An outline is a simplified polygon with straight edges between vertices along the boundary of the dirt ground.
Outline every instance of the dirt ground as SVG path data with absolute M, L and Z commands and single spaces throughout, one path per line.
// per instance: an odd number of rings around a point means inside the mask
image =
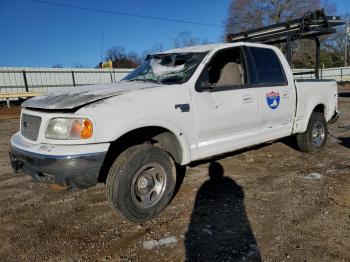
M 330 126 L 330 135 L 326 150 L 316 154 L 305 154 L 296 150 L 288 139 L 237 152 L 211 160 L 198 162 L 188 167 L 181 187 L 169 207 L 157 219 L 141 224 L 131 224 L 120 219 L 108 205 L 103 185 L 77 192 L 53 191 L 44 184 L 33 183 L 29 177 L 12 172 L 8 162 L 9 138 L 19 127 L 19 109 L 15 107 L 9 109 L 0 107 L 0 261 L 183 261 L 187 259 L 191 261 L 350 261 L 350 88 L 342 88 L 340 100 L 341 118 L 337 123 Z

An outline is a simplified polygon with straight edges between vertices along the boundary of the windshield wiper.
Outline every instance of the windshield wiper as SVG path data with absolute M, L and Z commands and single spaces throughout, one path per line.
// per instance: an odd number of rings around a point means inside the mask
M 127 80 L 131 82 L 134 81 L 138 81 L 149 82 L 161 84 L 161 82 L 156 80 L 150 79 L 143 79 L 139 78 L 135 78 L 133 79 Z
M 161 83 L 170 84 L 176 84 L 180 83 L 179 84 L 183 83 L 183 77 L 177 76 L 172 76 L 161 80 Z

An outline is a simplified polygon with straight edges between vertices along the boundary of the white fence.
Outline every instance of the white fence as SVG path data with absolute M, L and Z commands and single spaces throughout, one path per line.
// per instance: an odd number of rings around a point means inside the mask
M 0 67 L 0 93 L 21 93 L 30 91 L 37 92 L 46 92 L 66 86 L 75 86 L 95 84 L 116 82 L 123 78 L 127 74 L 133 70 L 131 69 L 110 69 L 62 68 L 37 68 L 15 67 Z M 340 82 L 350 81 L 350 67 L 342 67 L 340 68 L 336 68 L 320 69 L 320 79 L 335 79 Z M 299 73 L 294 77 L 297 79 L 311 79 L 315 78 L 315 74 L 309 69 L 293 69 L 293 73 Z
M 350 81 L 350 67 L 341 67 L 337 68 L 334 68 L 320 69 L 319 72 L 320 79 L 334 79 L 338 82 L 345 82 Z M 297 79 L 315 79 L 315 72 L 310 69 L 293 69 L 293 73 L 297 73 L 299 75 L 295 75 L 296 80 Z
M 131 69 L 110 69 L 64 68 L 37 68 L 15 67 L 0 67 L 0 93 L 15 93 L 32 91 L 35 92 L 46 92 L 66 86 L 75 86 L 116 82 L 120 80 L 127 74 L 133 70 Z

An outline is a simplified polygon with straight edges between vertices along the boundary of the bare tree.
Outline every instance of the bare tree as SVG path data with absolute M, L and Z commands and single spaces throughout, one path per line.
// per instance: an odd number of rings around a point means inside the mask
M 204 38 L 202 39 L 200 44 L 203 45 L 207 45 L 213 43 L 206 38 Z
M 148 54 L 149 55 L 159 53 L 163 51 L 164 51 L 164 45 L 161 43 L 157 43 L 155 44 L 149 49 L 145 50 L 142 54 L 142 56 L 141 56 L 143 60 L 145 60 Z
M 226 22 L 225 31 L 226 34 L 240 32 L 249 29 L 262 26 L 264 23 L 263 19 L 266 12 L 267 5 L 266 0 L 232 0 L 230 5 Z
M 196 37 L 193 36 L 192 33 L 191 33 L 187 31 L 182 31 L 184 32 L 180 32 L 174 39 L 173 37 L 173 47 L 176 48 L 187 47 L 197 45 L 200 41 L 200 39 Z
M 164 51 L 164 44 L 162 43 L 157 43 L 153 45 L 148 51 L 150 53 L 156 53 Z
M 82 63 L 76 62 L 78 63 L 74 63 L 72 67 L 75 68 L 88 68 L 90 67 L 80 64 Z
M 118 46 L 114 46 L 114 47 L 108 49 L 106 52 L 105 60 L 108 61 L 108 60 L 112 61 L 113 67 L 116 68 L 134 68 L 138 66 L 142 61 L 142 60 L 136 52 L 132 52 L 126 53 L 125 48 L 123 47 Z
M 54 68 L 63 68 L 62 64 L 60 63 L 56 63 L 51 67 Z
M 226 22 L 225 33 L 235 33 L 258 27 L 264 26 L 276 23 L 302 15 L 307 11 L 315 8 L 319 6 L 319 0 L 311 0 L 307 1 L 303 0 L 232 0 L 230 5 L 229 12 Z M 311 45 L 306 45 L 309 53 L 310 52 Z
M 334 14 L 336 9 L 334 3 L 327 0 L 231 0 L 231 1 L 225 26 L 225 33 L 235 33 L 258 27 L 264 26 L 281 22 L 290 19 L 303 16 L 307 12 L 320 8 L 324 8 L 327 13 Z M 312 67 L 314 64 L 314 57 L 315 49 L 314 44 L 310 41 L 301 41 L 295 45 L 294 54 L 295 52 L 294 61 L 294 65 Z
M 131 51 L 126 55 L 126 59 L 131 61 L 138 65 L 140 65 L 143 61 L 143 60 L 138 53 L 134 52 L 135 51 Z
M 229 9 L 225 27 L 226 33 L 234 33 L 253 28 L 276 23 L 301 16 L 307 12 L 320 8 L 324 8 L 328 12 L 335 12 L 335 4 L 327 0 L 232 0 Z
M 126 54 L 125 52 L 125 48 L 120 46 L 115 46 L 110 48 L 106 51 L 106 55 L 105 60 L 109 60 L 114 61 L 124 58 L 125 58 Z
M 344 60 L 345 46 L 346 42 L 345 40 L 347 36 L 346 26 L 342 26 L 342 27 L 337 29 L 337 32 L 333 35 L 323 40 L 323 49 L 324 51 L 321 57 L 321 62 L 325 64 L 326 67 L 332 67 L 343 66 L 344 64 Z M 341 17 L 345 21 L 350 21 L 350 13 L 346 13 Z M 322 61 L 325 60 L 327 61 Z
M 306 12 L 313 11 L 321 7 L 321 3 L 320 0 L 306 0 L 308 1 L 302 0 L 269 0 L 267 6 L 266 11 L 269 18 L 267 22 L 272 24 L 276 23 L 290 19 L 299 17 L 303 16 Z

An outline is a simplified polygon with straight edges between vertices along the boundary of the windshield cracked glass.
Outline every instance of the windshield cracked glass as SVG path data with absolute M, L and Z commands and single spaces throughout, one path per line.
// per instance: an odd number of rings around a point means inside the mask
M 126 81 L 144 81 L 160 83 L 171 84 L 180 84 L 188 81 L 195 71 L 207 53 L 200 52 L 202 53 L 169 53 L 150 55 L 147 57 L 145 63 L 140 66 L 132 72 L 126 76 L 123 80 Z

